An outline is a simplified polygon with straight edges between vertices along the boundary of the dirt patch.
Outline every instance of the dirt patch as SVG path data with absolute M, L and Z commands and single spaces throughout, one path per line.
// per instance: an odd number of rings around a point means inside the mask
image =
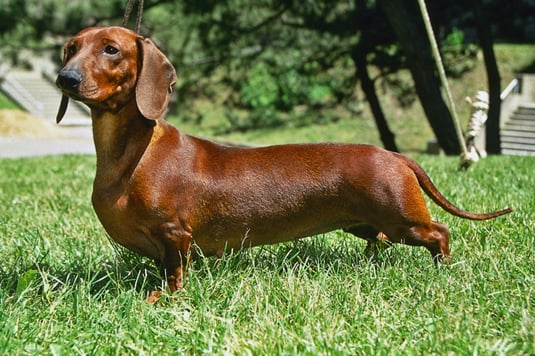
M 0 110 L 0 136 L 7 137 L 39 138 L 41 139 L 54 138 L 59 138 L 63 136 L 63 132 L 52 124 L 41 118 L 32 115 L 26 112 L 18 110 L 9 110 Z

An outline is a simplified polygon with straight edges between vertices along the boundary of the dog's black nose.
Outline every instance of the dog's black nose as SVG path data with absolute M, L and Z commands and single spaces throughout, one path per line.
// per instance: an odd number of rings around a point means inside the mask
M 83 76 L 78 70 L 66 69 L 62 69 L 59 73 L 56 82 L 58 86 L 64 89 L 71 90 L 76 89 L 80 84 L 82 82 Z

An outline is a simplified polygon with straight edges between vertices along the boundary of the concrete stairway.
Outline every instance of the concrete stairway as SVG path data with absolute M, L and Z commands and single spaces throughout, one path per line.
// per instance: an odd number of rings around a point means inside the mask
M 502 149 L 502 154 L 517 155 L 522 155 L 535 156 L 535 103 L 531 104 L 521 104 L 511 116 L 502 129 L 501 133 Z
M 25 71 L 12 69 L 5 73 L 0 83 L 0 89 L 21 106 L 25 110 L 50 122 L 54 122 L 61 98 L 61 93 L 54 83 L 52 78 L 47 78 L 46 75 L 38 71 Z M 72 126 L 83 125 L 81 126 L 91 125 L 89 109 L 83 105 L 71 100 L 66 115 L 61 124 Z

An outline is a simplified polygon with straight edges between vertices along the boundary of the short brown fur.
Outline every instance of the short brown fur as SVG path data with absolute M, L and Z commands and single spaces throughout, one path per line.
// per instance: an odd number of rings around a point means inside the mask
M 164 121 L 163 117 L 176 76 L 174 68 L 152 41 L 121 27 L 85 28 L 65 45 L 64 65 L 56 80 L 64 95 L 57 118 L 60 122 L 67 107 L 68 97 L 84 102 L 91 108 L 97 161 L 92 200 L 98 217 L 111 237 L 126 248 L 160 262 L 172 293 L 182 288 L 185 271 L 190 259 L 195 253 L 194 244 L 206 255 L 221 254 L 224 250 L 282 242 L 341 228 L 367 240 L 372 246 L 378 238 L 427 248 L 434 259 L 449 259 L 449 232 L 445 225 L 431 220 L 420 187 L 444 210 L 459 217 L 476 220 L 490 219 L 511 212 L 510 208 L 487 214 L 466 213 L 446 200 L 417 163 L 401 155 L 373 146 L 329 143 L 284 145 L 258 148 L 246 148 L 221 145 L 184 134 Z

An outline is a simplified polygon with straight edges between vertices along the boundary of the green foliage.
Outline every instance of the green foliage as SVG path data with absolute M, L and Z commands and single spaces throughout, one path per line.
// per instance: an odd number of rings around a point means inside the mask
M 90 155 L 0 160 L 0 272 L 0 353 L 9 354 L 287 354 L 387 355 L 398 354 L 535 354 L 535 251 L 533 177 L 533 159 L 528 157 L 488 157 L 464 173 L 457 172 L 458 158 L 417 157 L 447 197 L 468 210 L 484 211 L 511 205 L 516 209 L 513 214 L 491 221 L 473 222 L 455 218 L 430 203 L 432 217 L 449 225 L 451 232 L 452 264 L 435 267 L 425 249 L 396 245 L 372 262 L 362 254 L 365 242 L 339 231 L 296 242 L 255 248 L 217 258 L 200 258 L 191 267 L 184 291 L 165 298 L 158 305 L 149 305 L 144 300 L 149 292 L 162 286 L 157 268 L 152 262 L 131 254 L 115 252 L 91 208 L 90 198 L 95 159 Z
M 478 47 L 473 44 L 466 44 L 465 39 L 464 32 L 456 28 L 454 28 L 450 34 L 444 39 L 442 46 L 442 53 L 445 70 L 450 76 L 458 78 L 475 67 L 477 60 Z
M 252 68 L 247 77 L 241 84 L 239 88 L 240 103 L 243 108 L 251 110 L 251 116 L 252 128 L 257 128 L 263 126 L 271 126 L 271 122 L 276 120 L 276 109 L 279 99 L 278 85 L 274 77 L 269 73 L 268 68 L 265 64 L 259 63 Z
M 201 83 L 191 70 L 184 75 L 182 89 L 194 89 L 196 93 L 212 99 L 223 91 L 232 90 L 224 102 L 226 106 L 226 115 L 232 127 L 242 131 L 287 123 L 297 124 L 304 123 L 306 113 L 354 99 L 354 65 L 349 57 L 350 48 L 358 42 L 359 31 L 351 17 L 360 5 L 336 2 L 335 6 L 327 2 L 319 1 L 315 4 L 290 4 L 267 1 L 253 5 L 236 2 L 224 2 L 209 4 L 202 2 L 185 3 L 182 9 L 193 23 L 189 35 L 203 45 L 196 51 L 197 60 L 183 58 L 190 63 L 197 63 L 204 74 L 212 75 L 213 81 Z M 184 110 L 189 104 L 184 102 Z M 189 84 L 192 77 L 194 84 Z
M 176 112 L 186 112 L 185 117 L 201 123 L 202 117 L 188 110 L 196 99 L 218 100 L 224 95 L 229 126 L 240 130 L 284 124 L 299 125 L 324 121 L 319 117 L 318 121 L 310 120 L 310 113 L 340 104 L 359 107 L 364 100 L 354 95 L 358 82 L 352 56 L 355 51 L 365 53 L 369 65 L 376 70 L 376 78 L 388 84 L 381 88 L 394 92 L 406 110 L 415 101 L 412 80 L 395 74 L 406 66 L 406 61 L 382 12 L 378 10 L 375 1 L 316 0 L 303 2 L 226 0 L 216 2 L 208 0 L 189 1 L 147 0 L 145 4 L 142 33 L 153 37 L 175 65 L 179 76 Z M 84 27 L 94 25 L 121 25 L 126 0 L 75 0 L 67 2 L 63 0 L 2 0 L 0 8 L 0 48 L 2 59 L 17 63 L 22 48 L 44 49 L 51 50 L 56 60 L 66 37 L 74 34 Z M 461 3 L 441 0 L 429 4 L 434 26 L 449 34 L 442 46 L 447 71 L 450 75 L 459 76 L 471 69 L 475 62 L 475 47 L 465 45 L 464 30 L 472 27 L 471 10 Z M 504 8 L 501 2 L 493 0 L 485 3 L 491 14 L 505 12 L 509 15 L 494 20 L 492 25 L 501 30 L 515 28 L 517 36 L 529 19 L 520 16 L 530 5 L 528 0 L 520 0 L 516 6 Z M 264 67 L 260 73 L 256 66 Z M 510 18 L 517 19 L 511 24 Z
M 283 113 L 293 113 L 295 107 L 302 106 L 313 108 L 324 107 L 330 104 L 335 104 L 332 85 L 339 84 L 321 73 L 314 63 L 305 65 L 301 70 L 294 68 L 291 64 L 286 66 L 286 71 L 268 65 L 264 62 L 258 62 L 253 64 L 252 68 L 245 73 L 245 78 L 237 83 L 238 87 L 236 102 L 236 108 L 247 110 L 247 118 L 242 118 L 230 107 L 226 110 L 226 115 L 233 128 L 241 131 L 281 125 L 285 121 Z M 313 71 L 317 75 L 311 75 Z M 295 120 L 303 119 L 302 117 Z
M 456 50 L 460 51 L 465 43 L 464 42 L 464 32 L 456 28 L 454 28 L 451 33 L 447 36 L 443 42 L 443 46 L 455 49 Z
M 109 19 L 118 18 L 123 14 L 125 1 L 121 0 L 112 0 L 72 1 L 66 2 L 62 0 L 1 0 L 0 13 L 0 56 L 10 61 L 17 66 L 20 62 L 20 57 L 26 50 L 31 49 L 40 56 L 49 55 L 52 50 L 54 60 L 57 59 L 66 38 L 73 35 L 83 28 L 97 24 L 104 25 L 109 24 Z

